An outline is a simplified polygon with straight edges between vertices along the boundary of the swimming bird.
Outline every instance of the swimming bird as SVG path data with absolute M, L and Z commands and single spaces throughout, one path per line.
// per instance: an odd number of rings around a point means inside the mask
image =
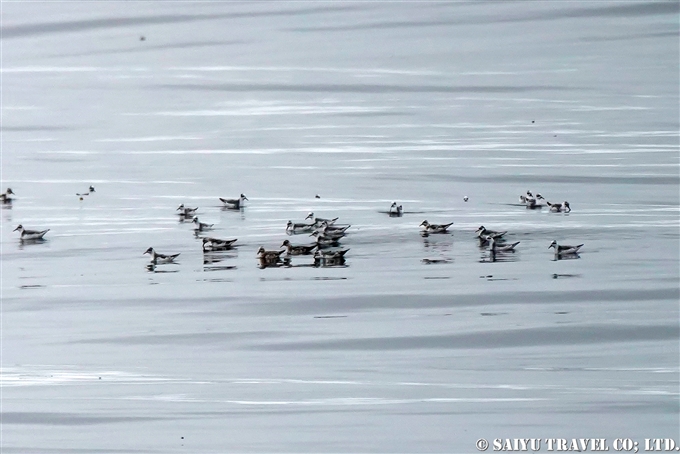
M 195 231 L 200 232 L 210 230 L 212 230 L 214 224 L 209 224 L 200 222 L 197 216 L 194 216 L 192 222 L 197 225 L 194 229 Z
M 490 243 L 490 247 L 491 251 L 496 252 L 514 252 L 515 247 L 520 243 L 519 241 L 512 244 L 503 244 L 501 245 L 497 244 L 496 239 L 492 237 L 492 238 L 489 239 Z
M 150 254 L 151 258 L 151 262 L 155 265 L 161 263 L 159 264 L 166 263 L 171 263 L 181 254 L 179 253 L 170 255 L 160 254 L 155 251 L 153 247 L 149 247 L 143 254 Z
M 249 199 L 242 193 L 238 199 L 231 199 L 219 198 L 224 204 L 226 208 L 237 209 L 241 209 L 244 205 L 244 201 Z
M 477 229 L 476 233 L 478 237 L 483 240 L 488 240 L 491 238 L 498 239 L 505 235 L 508 231 L 501 231 L 503 232 L 488 230 L 483 226 L 481 226 Z
M 439 224 L 431 224 L 426 220 L 425 220 L 419 225 L 423 227 L 424 232 L 429 233 L 446 233 L 448 229 L 453 223 L 445 224 L 437 225 Z
M 88 196 L 92 193 L 95 192 L 95 188 L 91 185 L 90 185 L 87 192 L 81 193 L 76 193 L 76 194 L 82 202 L 83 198 L 83 197 Z
M 343 226 L 332 224 L 334 225 L 330 225 L 324 220 L 317 229 L 325 233 L 336 234 L 341 233 L 345 233 L 352 225 L 341 225 Z
M 25 229 L 20 223 L 13 231 L 20 231 L 21 236 L 20 237 L 21 240 L 36 240 L 43 239 L 44 235 L 51 229 L 41 231 L 29 230 Z
M 565 201 L 561 204 L 552 204 L 549 202 L 547 202 L 547 205 L 550 206 L 550 211 L 553 212 L 560 212 L 569 213 L 571 210 L 569 203 L 569 202 Z
M 339 246 L 339 242 L 338 239 L 327 238 L 319 236 L 316 236 L 316 244 L 318 249 L 322 249 L 331 247 L 335 247 Z
M 317 244 L 309 245 L 299 245 L 293 246 L 289 240 L 284 240 L 281 247 L 285 247 L 287 255 L 305 255 L 309 254 L 314 250 L 319 246 Z
M 264 262 L 269 263 L 274 263 L 280 261 L 280 257 L 286 250 L 274 251 L 267 251 L 261 246 L 257 252 L 257 258 Z
M 7 188 L 6 192 L 2 194 L 0 194 L 0 202 L 3 203 L 10 203 L 14 200 L 9 196 L 11 195 L 15 195 L 11 188 Z
M 318 250 L 315 254 L 315 259 L 318 255 L 318 257 L 328 260 L 344 259 L 345 254 L 351 249 L 340 249 L 342 250 L 324 251 Z
M 325 251 L 317 250 L 314 255 L 314 266 L 327 266 L 344 265 L 345 261 L 345 254 L 349 249 L 345 250 Z
M 323 230 L 317 229 L 310 235 L 324 240 L 332 240 L 336 241 L 344 237 L 346 233 L 340 232 L 334 232 Z
M 537 202 L 540 200 L 545 200 L 541 194 L 537 193 L 535 197 L 530 191 L 526 191 L 526 195 L 520 195 L 519 198 L 520 202 L 524 204 L 529 208 L 541 208 L 543 205 Z
M 581 244 L 576 246 L 564 245 L 559 245 L 554 239 L 548 248 L 555 248 L 555 256 L 568 255 L 573 255 L 578 253 L 580 249 L 584 244 Z
M 207 237 L 202 239 L 203 252 L 218 251 L 222 251 L 231 249 L 235 246 L 232 245 L 238 240 L 236 239 L 225 240 L 214 238 Z
M 321 218 L 317 218 L 315 217 L 313 212 L 309 212 L 305 219 L 305 220 L 310 219 L 312 219 L 312 223 L 316 225 L 318 225 L 322 223 L 322 222 L 326 222 L 329 226 L 330 225 L 334 224 L 339 218 L 338 217 L 331 219 Z
M 195 208 L 187 207 L 186 208 L 184 204 L 180 204 L 176 211 L 180 211 L 179 215 L 182 216 L 187 217 L 191 217 L 195 216 L 196 212 L 198 209 L 198 207 Z
M 398 217 L 402 216 L 403 212 L 403 208 L 402 205 L 397 205 L 397 203 L 393 202 L 388 213 L 391 217 Z
M 286 232 L 290 234 L 299 233 L 305 233 L 310 232 L 314 229 L 315 225 L 314 224 L 298 223 L 294 223 L 289 220 L 286 227 Z

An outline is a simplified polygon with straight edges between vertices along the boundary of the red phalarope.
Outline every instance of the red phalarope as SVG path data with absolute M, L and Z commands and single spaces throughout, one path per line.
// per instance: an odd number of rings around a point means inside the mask
M 329 225 L 333 225 L 339 218 L 338 217 L 331 219 L 323 218 L 319 218 L 315 217 L 313 212 L 309 212 L 305 219 L 305 220 L 310 219 L 312 220 L 312 224 L 317 225 L 317 226 L 324 222 L 325 222 Z
M 537 201 L 541 200 L 545 200 L 543 196 L 538 193 L 534 196 L 530 191 L 526 191 L 526 195 L 519 195 L 519 199 L 522 204 L 526 205 L 526 207 L 531 209 L 536 208 L 541 208 L 544 206 Z
M 6 192 L 2 194 L 0 194 L 0 203 L 8 203 L 6 204 L 12 203 L 13 199 L 9 196 L 11 195 L 15 195 L 11 188 L 7 188 Z
M 569 255 L 573 255 L 578 254 L 579 250 L 585 244 L 580 244 L 575 246 L 567 245 L 559 245 L 554 239 L 548 248 L 554 248 L 555 252 L 555 256 Z
M 302 233 L 306 233 L 310 232 L 314 229 L 315 225 L 313 224 L 298 223 L 294 223 L 289 220 L 286 227 L 286 232 L 290 234 Z
M 341 232 L 333 232 L 317 229 L 309 236 L 313 236 L 323 241 L 329 241 L 327 240 L 337 241 L 345 236 L 345 233 Z
M 398 217 L 402 216 L 403 212 L 403 208 L 402 205 L 397 205 L 397 203 L 393 202 L 390 208 L 388 213 L 390 217 Z
M 553 204 L 549 202 L 547 202 L 547 204 L 550 208 L 551 213 L 552 212 L 558 212 L 569 213 L 571 210 L 569 203 L 570 202 L 564 201 L 563 203 L 559 204 Z
M 514 252 L 515 247 L 520 243 L 519 241 L 511 244 L 497 244 L 496 239 L 492 237 L 492 238 L 489 239 L 490 243 L 490 248 L 492 252 Z
M 197 216 L 195 216 L 192 221 L 197 226 L 193 229 L 197 232 L 201 232 L 203 231 L 212 230 L 214 225 L 215 224 L 209 224 L 200 222 Z
M 25 229 L 20 223 L 13 231 L 19 231 L 21 235 L 20 240 L 41 240 L 44 236 L 50 229 L 48 229 L 41 231 L 29 230 Z
M 319 246 L 317 244 L 307 245 L 292 245 L 289 240 L 284 240 L 281 246 L 286 248 L 286 255 L 292 256 L 299 255 L 306 255 L 311 254 L 313 250 Z
M 492 238 L 495 239 L 499 239 L 505 235 L 508 231 L 501 231 L 503 232 L 488 230 L 483 226 L 480 226 L 476 232 L 477 236 L 482 240 L 487 241 Z
M 160 254 L 155 251 L 153 247 L 149 247 L 143 254 L 150 254 L 151 258 L 151 262 L 155 265 L 158 264 L 169 263 L 173 263 L 176 258 L 181 254 L 179 253 L 170 255 Z
M 225 208 L 238 209 L 243 208 L 244 206 L 244 201 L 249 199 L 242 193 L 238 199 L 231 199 L 219 198 L 223 203 L 225 206 Z
M 277 262 L 281 260 L 281 256 L 286 250 L 279 250 L 275 251 L 273 250 L 267 251 L 261 246 L 257 252 L 257 258 L 261 261 L 267 263 L 273 263 Z
M 179 211 L 179 216 L 187 217 L 191 217 L 195 216 L 198 209 L 198 207 L 193 208 L 189 207 L 187 207 L 183 204 L 180 204 L 176 211 Z
M 440 224 L 430 224 L 426 219 L 420 224 L 423 228 L 424 233 L 447 233 L 448 229 L 453 223 L 444 224 L 438 225 Z
M 233 248 L 235 242 L 238 240 L 236 239 L 225 240 L 214 238 L 207 237 L 202 239 L 202 243 L 203 252 L 220 251 L 229 250 Z

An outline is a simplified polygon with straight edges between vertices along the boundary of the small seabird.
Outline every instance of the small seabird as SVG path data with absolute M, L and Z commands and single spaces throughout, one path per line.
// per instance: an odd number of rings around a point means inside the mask
M 560 212 L 569 213 L 571 210 L 569 203 L 569 202 L 565 201 L 561 204 L 553 204 L 549 202 L 547 202 L 547 204 L 550 208 L 551 213 L 552 212 Z
M 2 194 L 0 194 L 0 202 L 3 203 L 12 203 L 12 199 L 13 200 L 10 196 L 11 195 L 15 195 L 11 188 L 7 188 L 6 192 Z
M 180 204 L 176 211 L 179 211 L 178 215 L 186 217 L 194 217 L 198 209 L 198 207 L 195 208 L 187 207 L 186 208 L 184 204 Z
M 543 206 L 537 202 L 540 200 L 544 200 L 543 196 L 537 193 L 535 197 L 530 191 L 526 191 L 526 195 L 519 195 L 520 204 L 521 203 L 527 206 L 527 208 L 540 208 Z
M 330 240 L 337 241 L 345 236 L 345 233 L 341 232 L 335 232 L 317 229 L 309 236 L 313 236 L 319 239 L 326 240 Z
M 249 199 L 242 193 L 238 199 L 231 199 L 219 198 L 224 204 L 226 208 L 237 209 L 241 209 L 244 205 L 244 201 Z
M 83 197 L 88 196 L 92 193 L 95 192 L 95 188 L 91 185 L 90 185 L 87 192 L 81 193 L 76 193 L 76 195 L 81 199 L 79 200 L 83 200 Z
M 393 202 L 388 212 L 389 216 L 394 217 L 398 217 L 402 216 L 403 212 L 403 208 L 402 205 L 397 205 L 397 203 Z
M 222 251 L 231 249 L 235 246 L 232 245 L 238 240 L 236 239 L 225 240 L 214 238 L 207 237 L 202 239 L 203 252 L 218 251 Z
M 150 254 L 151 258 L 151 263 L 155 264 L 171 263 L 181 254 L 179 253 L 170 255 L 160 254 L 155 251 L 151 246 L 142 254 Z
M 293 246 L 289 240 L 284 240 L 281 247 L 285 247 L 287 255 L 304 255 L 311 254 L 313 250 L 318 248 L 318 244 L 308 245 L 299 245 Z
M 317 250 L 314 255 L 314 266 L 325 266 L 344 265 L 345 261 L 345 254 L 349 249 L 345 250 L 325 251 Z
M 20 223 L 13 231 L 19 231 L 21 235 L 20 238 L 22 240 L 36 240 L 43 239 L 44 235 L 51 229 L 41 231 L 29 230 L 25 229 Z
M 320 195 L 318 194 L 316 194 L 315 197 L 316 199 L 320 199 Z
M 326 238 L 317 235 L 316 240 L 316 245 L 318 249 L 320 249 L 339 246 L 339 242 L 338 239 Z
M 424 264 L 437 264 L 450 263 L 451 261 L 450 259 L 442 258 L 441 259 L 437 258 L 433 259 L 429 258 L 424 258 L 420 261 Z
M 469 200 L 468 196 L 464 196 L 463 199 L 464 202 L 467 202 Z
M 496 252 L 514 252 L 515 247 L 520 243 L 519 241 L 512 244 L 503 244 L 501 245 L 497 244 L 495 238 L 492 237 L 489 239 L 490 243 L 490 247 L 491 251 Z
M 319 257 L 327 260 L 331 260 L 344 259 L 345 254 L 351 249 L 341 249 L 343 250 L 324 251 L 318 250 L 315 254 L 315 258 Z
M 492 238 L 494 239 L 498 239 L 505 235 L 508 231 L 501 231 L 503 232 L 488 230 L 483 226 L 480 226 L 476 231 L 477 236 L 481 239 L 487 241 Z
M 267 251 L 261 246 L 257 252 L 257 258 L 264 262 L 271 263 L 280 261 L 280 257 L 286 250 L 274 251 Z
M 330 225 L 325 221 L 324 220 L 318 228 L 318 230 L 322 231 L 324 234 L 327 233 L 333 234 L 344 233 L 352 226 L 350 225 L 341 225 L 343 226 Z
M 290 234 L 297 233 L 305 233 L 310 232 L 314 229 L 315 225 L 314 224 L 298 223 L 294 223 L 289 220 L 286 227 L 286 232 Z
M 564 245 L 559 245 L 554 239 L 548 248 L 555 248 L 555 256 L 568 255 L 573 255 L 578 253 L 580 249 L 584 244 L 581 244 L 576 246 Z
M 429 233 L 446 233 L 448 229 L 453 223 L 445 224 L 437 225 L 439 224 L 430 224 L 426 219 L 419 225 L 423 227 L 424 232 Z
M 312 219 L 312 223 L 316 225 L 320 224 L 325 221 L 328 225 L 332 225 L 333 224 L 339 219 L 338 217 L 331 219 L 321 218 L 317 218 L 315 217 L 313 212 L 309 212 L 305 219 L 305 220 L 310 219 Z
M 214 224 L 209 224 L 200 222 L 197 216 L 195 216 L 192 221 L 196 226 L 194 230 L 198 232 L 206 231 L 208 230 L 212 230 Z

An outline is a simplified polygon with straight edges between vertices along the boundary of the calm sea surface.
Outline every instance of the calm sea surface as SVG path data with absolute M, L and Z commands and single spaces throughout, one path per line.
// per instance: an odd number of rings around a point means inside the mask
M 671 438 L 679 442 L 680 155 L 679 151 L 679 2 L 305 2 L 2 2 L 2 83 L 1 190 L 11 187 L 17 196 L 1 210 L 1 450 L 8 453 L 473 452 L 478 438 L 606 438 L 610 450 L 615 438 Z M 306 245 L 311 237 L 285 234 L 286 221 L 302 222 L 309 211 L 352 225 L 341 245 L 349 250 L 344 266 L 314 267 L 312 257 L 294 257 L 290 266 L 260 269 L 256 248 L 278 249 L 283 239 Z M 198 208 L 199 220 L 216 225 L 210 236 L 237 239 L 239 247 L 227 253 L 204 255 L 190 222 L 180 222 L 175 210 L 180 203 Z M 495 262 L 474 236 L 478 226 L 508 231 L 507 242 L 520 242 L 515 253 L 499 254 Z M 525 209 L 517 200 L 528 189 L 552 202 L 570 201 L 571 214 Z M 550 241 L 585 244 L 579 257 L 555 261 Z M 176 264 L 147 269 L 149 245 L 162 253 L 181 253 Z M 449 234 L 421 237 L 418 226 L 425 218 L 432 223 L 454 223 Z M 42 243 L 21 243 L 15 226 L 50 230 Z M 244 210 L 223 210 L 219 197 L 233 198 L 242 192 L 249 198 Z M 392 219 L 386 212 L 393 200 L 404 206 L 404 216 Z M 91 184 L 97 192 L 78 200 Z

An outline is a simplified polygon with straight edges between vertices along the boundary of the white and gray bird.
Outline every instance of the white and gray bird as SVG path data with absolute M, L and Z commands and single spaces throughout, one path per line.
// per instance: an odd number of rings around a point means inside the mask
M 41 230 L 43 231 L 29 230 L 25 229 L 20 223 L 13 231 L 19 231 L 21 236 L 20 237 L 21 240 L 38 240 L 43 239 L 44 235 L 51 229 Z
M 195 231 L 200 232 L 211 230 L 213 229 L 214 224 L 209 224 L 200 222 L 197 216 L 195 216 L 192 221 L 196 226 L 194 229 Z
M 329 225 L 331 225 L 335 223 L 339 218 L 338 217 L 331 219 L 323 218 L 319 218 L 315 217 L 313 212 L 309 212 L 305 219 L 305 220 L 310 219 L 312 220 L 312 224 L 316 225 L 320 225 L 321 223 L 325 222 Z
M 486 229 L 484 226 L 480 226 L 476 231 L 477 237 L 483 240 L 488 240 L 492 238 L 498 239 L 504 236 L 508 231 L 494 231 Z
M 447 233 L 448 229 L 453 223 L 453 222 L 446 224 L 431 224 L 425 219 L 420 225 L 425 233 Z
M 547 204 L 550 208 L 551 213 L 552 212 L 558 212 L 569 213 L 571 210 L 570 205 L 568 201 L 564 201 L 564 202 L 560 204 L 560 203 L 555 204 L 548 202 L 547 203 Z
M 496 252 L 514 252 L 515 247 L 520 243 L 519 241 L 511 244 L 497 244 L 496 240 L 492 237 L 489 241 L 490 241 L 490 247 L 491 251 Z
M 242 193 L 239 198 L 235 199 L 218 198 L 223 202 L 225 208 L 238 209 L 243 208 L 244 206 L 244 201 L 249 199 Z
M 193 208 L 189 207 L 187 207 L 183 204 L 180 204 L 176 211 L 179 211 L 178 215 L 186 217 L 194 217 L 198 209 L 198 207 Z
M 226 240 L 214 238 L 207 237 L 202 239 L 202 246 L 204 252 L 218 251 L 223 251 L 232 249 L 237 239 L 232 239 Z
M 403 212 L 403 208 L 402 205 L 397 205 L 397 203 L 393 202 L 388 213 L 390 216 L 397 217 L 402 216 Z
M 11 188 L 7 188 L 6 192 L 1 194 L 0 195 L 0 203 L 7 203 L 7 204 L 11 203 L 13 199 L 9 196 L 11 195 L 15 195 Z
M 286 231 L 288 234 L 307 233 L 311 232 L 315 228 L 315 224 L 298 223 L 294 223 L 289 220 L 286 227 Z
M 261 246 L 257 252 L 257 258 L 261 261 L 267 263 L 272 263 L 279 262 L 283 253 L 287 251 L 283 250 L 265 250 L 265 248 Z
M 577 254 L 584 244 L 580 244 L 575 246 L 567 245 L 559 245 L 554 239 L 548 248 L 554 248 L 556 256 L 568 255 L 572 255 Z
M 157 253 L 153 248 L 154 247 L 150 247 L 142 254 L 150 254 L 151 258 L 151 263 L 155 264 L 173 263 L 180 253 L 168 255 L 164 254 Z

